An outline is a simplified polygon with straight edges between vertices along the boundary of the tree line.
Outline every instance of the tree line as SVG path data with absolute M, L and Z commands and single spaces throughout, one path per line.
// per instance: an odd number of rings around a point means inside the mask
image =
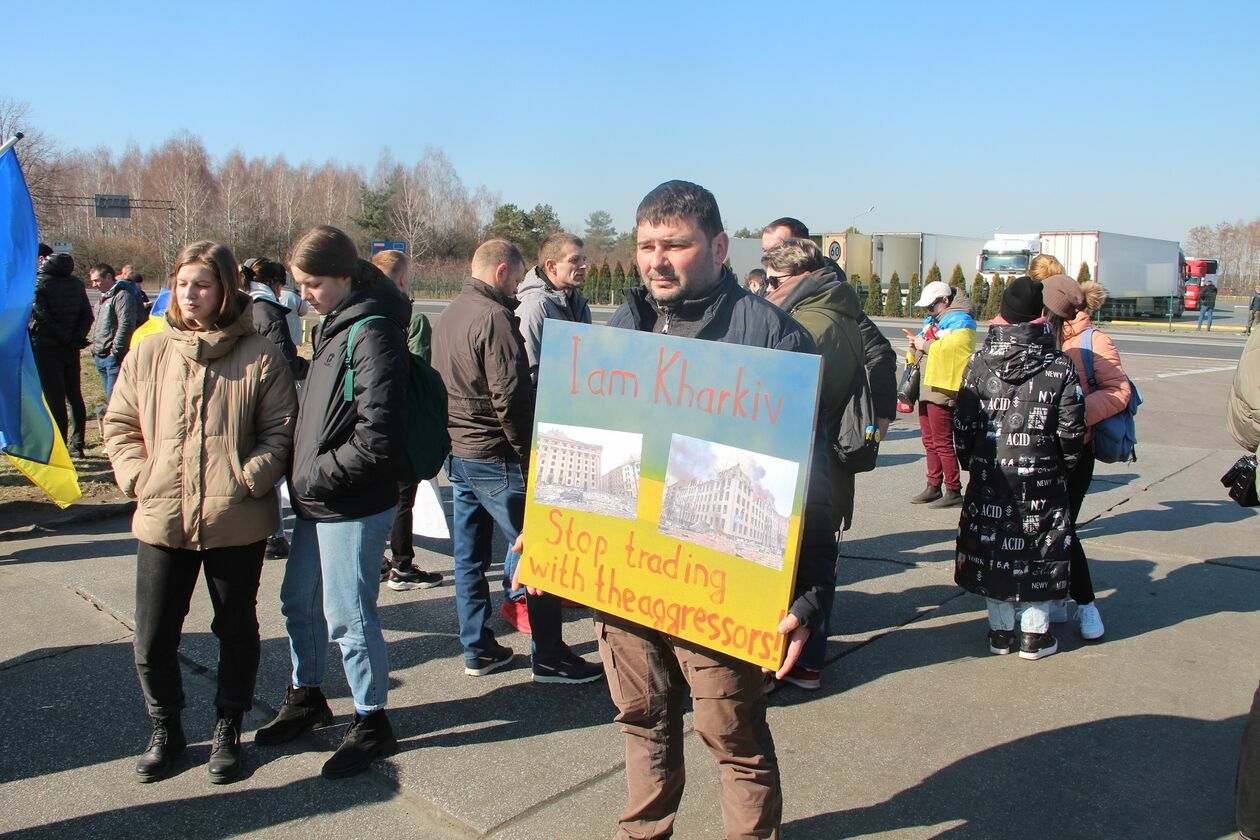
M 1202 225 L 1191 228 L 1186 240 L 1186 252 L 1189 257 L 1215 259 L 1219 260 L 1218 285 L 1223 289 L 1245 294 L 1260 290 L 1260 217 L 1250 222 L 1221 222 L 1214 225 Z

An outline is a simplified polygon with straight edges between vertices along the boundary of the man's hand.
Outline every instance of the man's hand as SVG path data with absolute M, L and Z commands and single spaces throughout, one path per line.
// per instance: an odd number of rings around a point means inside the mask
M 925 348 L 927 341 L 925 337 L 921 335 L 913 335 L 909 340 L 912 347 L 920 352 Z
M 782 666 L 775 674 L 776 679 L 782 680 L 789 674 L 794 667 L 810 634 L 809 628 L 802 625 L 798 617 L 793 614 L 788 614 L 778 625 L 779 634 L 789 636 L 789 641 L 785 657 Z
M 514 553 L 521 554 L 523 550 L 523 534 L 518 534 L 516 539 L 511 548 Z M 519 578 L 520 564 L 518 563 L 511 582 L 512 590 L 519 589 Z M 537 597 L 545 594 L 543 591 L 535 587 L 526 585 L 525 589 L 527 595 L 531 595 Z

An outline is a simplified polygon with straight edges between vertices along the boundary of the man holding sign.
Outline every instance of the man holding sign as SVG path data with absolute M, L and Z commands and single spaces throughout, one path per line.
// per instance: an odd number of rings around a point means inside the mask
M 722 787 L 721 800 L 726 837 L 777 837 L 783 809 L 776 753 L 766 717 L 762 670 L 758 665 L 604 611 L 596 612 L 596 634 L 626 742 L 627 809 L 620 819 L 619 838 L 669 836 L 683 792 L 683 713 L 688 689 L 693 701 L 695 730 L 718 762 Z M 741 288 L 732 271 L 723 265 L 729 244 L 713 194 L 696 184 L 670 180 L 645 196 L 637 211 L 637 260 L 644 282 L 613 315 L 609 326 L 660 334 L 803 353 L 817 352 L 808 334 L 780 310 Z M 808 635 L 820 625 L 822 592 L 834 586 L 835 543 L 829 521 L 830 491 L 822 446 L 815 446 L 804 500 L 796 581 L 789 613 L 779 623 L 778 632 L 791 638 L 779 674 L 790 671 Z M 767 409 L 773 402 L 767 395 L 755 391 L 752 406 L 764 396 Z M 757 383 L 772 391 L 776 382 Z M 716 413 L 724 411 L 719 398 Z

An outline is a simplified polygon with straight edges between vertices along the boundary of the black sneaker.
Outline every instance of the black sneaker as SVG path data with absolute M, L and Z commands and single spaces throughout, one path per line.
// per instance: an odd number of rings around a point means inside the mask
M 963 501 L 963 496 L 960 490 L 946 488 L 941 497 L 929 504 L 929 508 L 948 508 L 960 506 Z
M 514 653 L 511 649 L 501 645 L 497 645 L 489 653 L 466 661 L 465 674 L 471 676 L 485 676 L 509 664 L 514 657 Z
M 1013 630 L 991 630 L 989 632 L 989 646 L 991 654 L 998 655 L 1006 655 L 1015 652 L 1018 648 L 1016 636 Z
M 140 782 L 147 783 L 162 779 L 171 771 L 178 757 L 186 747 L 186 739 L 182 729 L 179 715 L 162 718 L 153 718 L 153 730 L 146 750 L 138 759 L 135 772 Z
M 323 765 L 322 774 L 325 778 L 332 779 L 344 778 L 355 775 L 367 769 L 374 759 L 394 755 L 397 751 L 397 741 L 383 709 L 364 715 L 356 712 L 342 743 L 332 757 Z
M 589 662 L 571 652 L 567 652 L 554 662 L 534 662 L 532 680 L 541 683 L 578 684 L 593 682 L 605 676 L 602 664 Z
M 275 719 L 255 732 L 254 743 L 261 745 L 272 745 L 284 743 L 294 740 L 307 730 L 320 726 L 328 726 L 334 722 L 333 714 L 320 688 L 296 688 L 289 686 L 286 690 L 285 698 Z
M 1050 632 L 1043 633 L 1024 633 L 1021 638 L 1019 657 L 1030 660 L 1037 660 L 1054 654 L 1058 649 L 1057 640 Z
M 220 713 L 212 737 L 211 751 L 206 771 L 212 784 L 225 784 L 234 781 L 240 777 L 244 768 L 241 752 L 240 740 L 242 713 L 228 714 Z
M 935 485 L 927 484 L 924 490 L 910 499 L 912 504 L 922 504 L 936 501 L 942 496 L 940 485 Z
M 440 585 L 444 577 L 439 573 L 425 571 L 411 567 L 404 569 L 391 569 L 388 574 L 386 584 L 391 590 L 402 591 L 433 588 Z
M 286 537 L 280 536 L 273 536 L 267 538 L 265 551 L 264 555 L 266 559 L 283 559 L 289 556 L 290 545 Z

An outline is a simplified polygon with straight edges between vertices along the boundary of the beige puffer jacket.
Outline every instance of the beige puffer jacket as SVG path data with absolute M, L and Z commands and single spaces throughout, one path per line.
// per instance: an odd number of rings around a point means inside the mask
M 1227 422 L 1229 430 L 1239 445 L 1250 452 L 1260 454 L 1260 331 L 1256 331 L 1252 336 L 1245 347 L 1237 368 L 1227 406 Z M 1260 491 L 1260 470 L 1257 474 L 1257 490 Z
M 290 458 L 297 404 L 292 374 L 276 346 L 255 333 L 248 304 L 236 322 L 223 329 L 206 332 L 184 331 L 167 322 L 165 331 L 140 341 L 125 358 L 104 421 L 105 446 L 119 486 L 127 496 L 138 499 L 132 530 L 139 541 L 158 546 L 198 550 L 251 544 L 272 535 L 279 521 L 274 485 L 284 474 Z

